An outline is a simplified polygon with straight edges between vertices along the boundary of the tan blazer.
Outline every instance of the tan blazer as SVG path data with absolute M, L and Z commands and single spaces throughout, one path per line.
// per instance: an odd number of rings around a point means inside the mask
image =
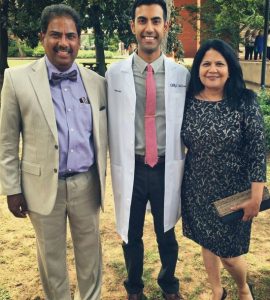
M 45 215 L 49 214 L 52 210 L 55 202 L 58 184 L 58 169 L 59 163 L 58 136 L 54 108 L 51 95 L 45 59 L 42 58 L 26 66 L 7 69 L 4 76 L 4 81 L 1 96 L 0 127 L 0 194 L 9 195 L 23 192 L 28 205 L 29 210 Z M 92 109 L 95 157 L 99 174 L 101 189 L 101 202 L 103 206 L 106 166 L 107 138 L 106 101 L 105 79 L 97 74 L 79 65 L 79 69 L 85 88 L 90 100 Z M 19 147 L 20 133 L 22 137 L 22 158 L 19 158 Z

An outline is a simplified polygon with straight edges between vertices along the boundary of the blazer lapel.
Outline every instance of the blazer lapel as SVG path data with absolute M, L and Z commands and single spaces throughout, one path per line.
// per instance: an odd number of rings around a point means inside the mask
M 38 100 L 42 108 L 44 115 L 49 126 L 56 141 L 58 141 L 58 136 L 56 122 L 54 109 L 49 83 L 47 70 L 45 60 L 43 57 L 42 59 L 38 60 L 37 63 L 32 66 L 32 72 L 30 72 L 29 76 L 36 94 Z

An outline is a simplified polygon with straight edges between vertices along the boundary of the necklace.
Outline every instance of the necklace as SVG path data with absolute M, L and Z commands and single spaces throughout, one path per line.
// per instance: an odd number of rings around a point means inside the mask
M 209 102 L 218 102 L 222 100 L 223 99 L 223 95 L 216 95 L 206 96 L 204 92 L 203 94 L 204 91 L 201 91 L 198 95 L 201 100 Z

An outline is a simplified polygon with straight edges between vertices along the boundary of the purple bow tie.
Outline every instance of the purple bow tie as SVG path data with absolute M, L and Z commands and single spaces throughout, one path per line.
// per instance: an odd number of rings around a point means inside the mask
M 74 70 L 68 73 L 58 73 L 52 72 L 50 82 L 53 84 L 51 85 L 55 85 L 59 83 L 63 80 L 67 80 L 76 81 L 77 79 L 77 70 Z

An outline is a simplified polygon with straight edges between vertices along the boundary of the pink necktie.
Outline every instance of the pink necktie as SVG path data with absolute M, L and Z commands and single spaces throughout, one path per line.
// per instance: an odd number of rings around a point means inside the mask
M 145 163 L 152 167 L 156 166 L 158 159 L 157 145 L 156 126 L 155 122 L 156 106 L 156 86 L 153 73 L 153 69 L 151 65 L 147 65 L 146 88 L 146 97 L 145 120 Z

